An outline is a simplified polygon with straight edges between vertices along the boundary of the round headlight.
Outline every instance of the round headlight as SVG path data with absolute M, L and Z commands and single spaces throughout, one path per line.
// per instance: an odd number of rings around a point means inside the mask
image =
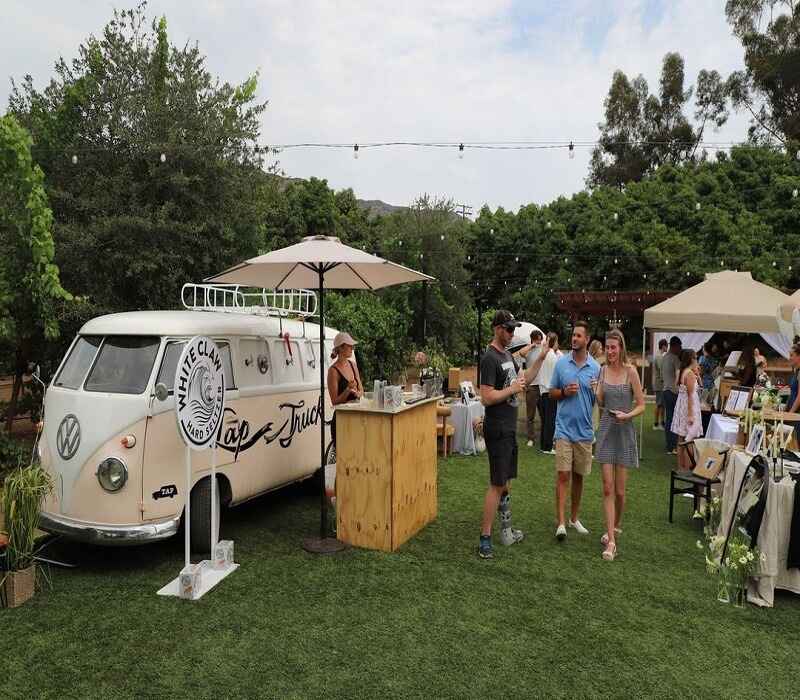
M 97 477 L 102 488 L 109 492 L 115 492 L 120 490 L 126 483 L 128 476 L 127 467 L 120 459 L 111 457 L 104 460 L 100 464 L 97 469 Z

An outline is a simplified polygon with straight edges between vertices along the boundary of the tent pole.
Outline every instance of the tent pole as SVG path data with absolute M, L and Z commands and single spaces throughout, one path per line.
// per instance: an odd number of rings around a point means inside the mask
M 642 349 L 641 382 L 643 394 L 645 393 L 645 385 L 644 380 L 646 356 L 646 328 L 643 324 Z M 645 416 L 644 411 L 640 416 L 639 456 L 640 460 L 642 459 L 643 451 L 643 435 Z

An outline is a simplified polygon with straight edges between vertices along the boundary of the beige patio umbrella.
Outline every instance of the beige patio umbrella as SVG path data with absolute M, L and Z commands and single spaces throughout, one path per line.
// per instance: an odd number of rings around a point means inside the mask
M 337 237 L 317 235 L 304 238 L 300 243 L 247 260 L 205 280 L 210 283 L 226 283 L 273 289 L 315 289 L 319 295 L 320 335 L 320 358 L 324 358 L 325 325 L 324 320 L 324 289 L 349 289 L 372 290 L 403 283 L 434 281 L 432 277 L 343 244 Z M 325 387 L 324 362 L 320 361 L 321 416 L 320 447 L 321 476 L 320 481 L 321 506 L 320 511 L 320 539 L 307 539 L 303 545 L 307 550 L 321 553 L 335 551 L 340 547 L 338 541 L 326 537 L 327 501 L 324 488 L 325 444 Z

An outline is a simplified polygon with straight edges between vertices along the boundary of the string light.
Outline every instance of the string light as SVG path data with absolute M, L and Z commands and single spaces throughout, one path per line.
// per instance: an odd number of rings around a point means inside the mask
M 77 165 L 78 161 L 78 156 L 75 154 L 73 154 L 71 158 L 71 162 L 73 165 Z
M 797 188 L 794 188 L 792 192 L 792 196 L 793 198 L 797 198 L 800 193 L 799 192 Z
M 359 146 L 358 144 L 354 144 L 353 149 L 353 156 L 356 161 L 359 157 Z
M 160 155 L 160 159 L 159 157 L 161 163 L 165 163 L 166 161 L 166 154 L 162 152 Z
M 696 211 L 700 211 L 701 207 L 701 203 L 699 202 L 698 201 L 695 205 L 695 209 Z
M 568 149 L 569 159 L 574 159 L 575 155 L 574 148 L 574 143 L 571 141 L 569 144 Z
M 552 223 L 551 221 L 547 221 L 546 226 L 547 229 L 550 229 L 552 225 Z
M 442 233 L 440 236 L 440 240 L 444 241 L 445 239 L 445 237 Z
M 616 212 L 614 212 L 613 217 L 614 221 L 617 222 L 619 217 L 618 213 Z
M 403 243 L 402 239 L 400 239 L 398 244 L 401 248 L 403 244 Z
M 464 144 L 460 143 L 458 147 L 458 157 L 459 159 L 463 159 L 464 155 Z

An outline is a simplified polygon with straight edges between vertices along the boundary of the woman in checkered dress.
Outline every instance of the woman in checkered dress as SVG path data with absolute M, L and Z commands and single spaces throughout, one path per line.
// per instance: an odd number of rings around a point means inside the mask
M 613 561 L 617 551 L 616 536 L 622 533 L 620 527 L 624 509 L 627 469 L 638 467 L 638 451 L 635 427 L 633 419 L 644 411 L 645 407 L 641 383 L 635 369 L 628 363 L 624 337 L 619 330 L 611 330 L 606 335 L 606 364 L 601 371 L 597 387 L 597 400 L 601 412 L 596 444 L 596 457 L 602 466 L 604 507 L 607 530 L 600 541 L 605 547 L 602 556 L 604 560 Z

